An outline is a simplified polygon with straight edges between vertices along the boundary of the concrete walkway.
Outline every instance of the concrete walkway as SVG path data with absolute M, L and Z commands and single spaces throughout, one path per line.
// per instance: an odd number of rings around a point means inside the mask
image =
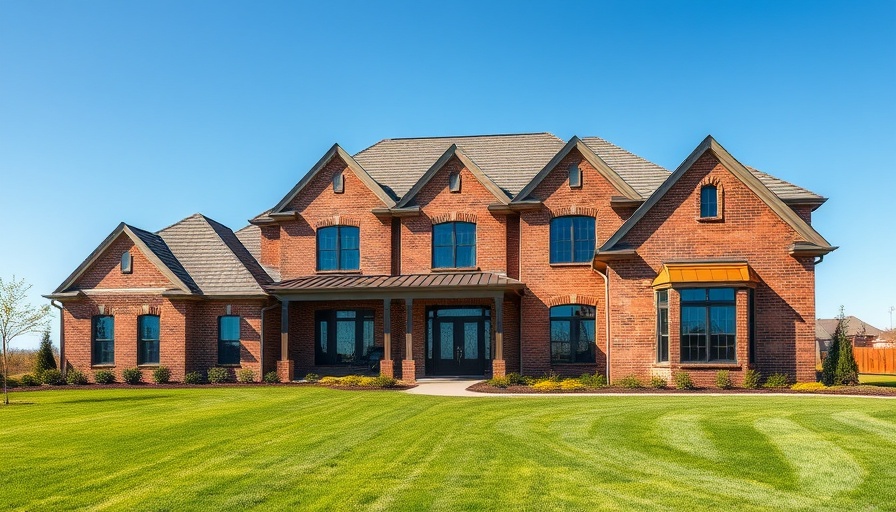
M 576 397 L 599 396 L 609 397 L 632 396 L 659 396 L 673 398 L 683 397 L 734 396 L 756 397 L 765 396 L 798 397 L 837 397 L 896 399 L 896 396 L 845 395 L 813 393 L 772 393 L 750 394 L 716 393 L 661 393 L 640 392 L 636 393 L 520 393 L 481 393 L 469 391 L 465 389 L 484 379 L 462 377 L 418 378 L 416 387 L 403 391 L 405 393 L 412 394 L 438 396 L 469 397 L 515 397 L 519 398 L 530 397 Z

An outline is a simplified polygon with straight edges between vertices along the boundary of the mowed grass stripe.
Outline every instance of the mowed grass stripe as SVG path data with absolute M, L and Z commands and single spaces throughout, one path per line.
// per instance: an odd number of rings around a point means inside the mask
M 892 401 L 839 398 L 819 400 L 803 397 L 597 397 L 511 399 L 426 397 L 389 392 L 346 392 L 315 388 L 277 387 L 233 387 L 184 389 L 61 390 L 13 394 L 13 399 L 34 404 L 0 408 L 0 509 L 17 510 L 543 510 L 679 510 L 684 508 L 758 510 L 833 508 L 887 509 L 896 501 L 891 464 L 896 448 L 887 438 L 896 415 Z M 816 480 L 825 476 L 820 463 L 838 464 L 850 473 L 821 486 Z M 711 445 L 715 458 L 700 454 L 702 439 Z M 685 451 L 669 438 L 682 437 Z

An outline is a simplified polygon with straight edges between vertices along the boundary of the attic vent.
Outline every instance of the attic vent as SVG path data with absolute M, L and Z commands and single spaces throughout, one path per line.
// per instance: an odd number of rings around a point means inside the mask
M 449 174 L 449 192 L 457 193 L 461 191 L 461 177 L 459 172 L 454 172 Z
M 126 274 L 132 274 L 132 257 L 129 251 L 125 251 L 121 257 L 121 273 Z
M 333 177 L 333 193 L 340 194 L 344 193 L 344 175 L 342 171 L 338 171 L 340 172 L 335 173 Z
M 582 188 L 582 180 L 581 171 L 578 164 L 573 164 L 568 167 L 569 183 L 570 188 Z

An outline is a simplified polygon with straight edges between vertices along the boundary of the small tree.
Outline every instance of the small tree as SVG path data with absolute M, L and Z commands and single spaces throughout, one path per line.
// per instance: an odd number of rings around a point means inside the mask
M 836 367 L 834 380 L 837 385 L 854 385 L 858 384 L 858 367 L 854 356 L 852 343 L 847 334 L 848 322 L 841 308 L 838 324 L 834 334 L 834 341 L 838 346 L 838 359 L 836 363 Z
M 36 308 L 27 302 L 27 293 L 32 287 L 25 283 L 24 279 L 17 281 L 13 275 L 12 280 L 5 281 L 0 277 L 0 340 L 2 344 L 3 381 L 4 403 L 8 405 L 7 375 L 8 371 L 7 357 L 10 341 L 23 334 L 46 330 L 50 314 L 50 308 L 47 304 Z
M 840 327 L 842 325 L 842 321 L 838 323 L 838 327 L 829 347 L 827 356 L 824 360 L 822 366 L 822 383 L 827 386 L 833 386 L 836 382 L 836 373 L 839 357 L 839 343 L 837 333 L 841 332 Z M 841 319 L 843 314 L 841 309 Z
M 37 353 L 34 368 L 34 374 L 39 380 L 44 371 L 51 369 L 57 369 L 56 361 L 53 353 L 53 349 L 49 330 L 45 330 L 43 333 L 39 349 Z

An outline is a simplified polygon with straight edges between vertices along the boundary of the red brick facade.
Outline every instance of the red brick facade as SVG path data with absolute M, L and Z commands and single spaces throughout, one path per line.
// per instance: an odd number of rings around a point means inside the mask
M 361 289 L 322 299 L 274 292 L 245 298 L 170 294 L 176 284 L 125 234 L 111 241 L 73 284 L 53 297 L 63 301 L 66 367 L 92 372 L 102 368 L 93 364 L 91 320 L 98 313 L 115 316 L 115 372 L 137 366 L 137 316 L 148 313 L 160 315 L 160 364 L 171 368 L 174 380 L 218 365 L 218 317 L 227 314 L 240 316 L 240 363 L 230 369 L 252 368 L 257 379 L 274 370 L 286 379 L 312 373 L 345 373 L 350 369 L 315 364 L 315 314 L 320 311 L 365 309 L 374 311 L 373 344 L 379 348 L 392 341 L 381 367 L 383 373 L 410 380 L 429 375 L 427 345 L 431 327 L 426 316 L 433 307 L 480 307 L 488 310 L 486 375 L 518 371 L 528 375 L 602 373 L 614 380 L 627 376 L 671 378 L 676 371 L 688 371 L 699 385 L 713 385 L 716 371 L 727 368 L 737 383 L 751 367 L 766 375 L 779 372 L 801 381 L 814 380 L 814 256 L 795 253 L 789 248 L 806 238 L 735 172 L 709 151 L 696 159 L 642 215 L 634 213 L 643 201 L 617 201 L 625 192 L 584 154 L 573 148 L 551 168 L 546 168 L 520 207 L 489 188 L 454 155 L 414 195 L 411 208 L 393 208 L 356 173 L 350 158 L 334 157 L 317 169 L 300 191 L 261 225 L 259 263 L 279 271 L 282 283 L 306 276 L 335 274 L 317 272 L 317 229 L 335 225 L 357 226 L 360 231 L 360 269 L 339 275 L 384 276 L 440 273 L 453 270 L 499 274 L 522 282 L 526 289 L 472 293 L 416 290 L 377 295 Z M 759 281 L 727 284 L 736 290 L 736 360 L 721 364 L 681 363 L 679 346 L 680 310 L 679 286 L 669 290 L 669 362 L 657 362 L 657 303 L 653 282 L 667 262 L 711 262 L 719 260 L 746 262 Z M 619 245 L 633 249 L 627 255 L 607 262 L 550 263 L 551 220 L 567 216 L 594 217 L 597 249 L 624 229 Z M 551 307 L 572 304 L 594 306 L 594 363 L 558 363 L 551 360 Z M 473 269 L 433 269 L 433 225 L 456 220 L 476 224 L 476 263 Z M 700 189 L 705 183 L 718 187 L 719 213 L 717 219 L 700 218 Z M 124 250 L 133 255 L 133 273 L 123 274 L 118 266 Z M 576 164 L 582 172 L 582 186 L 571 187 L 567 170 Z M 803 223 L 810 223 L 812 206 L 796 205 L 792 208 Z M 449 175 L 460 174 L 460 191 L 449 191 Z M 333 190 L 334 175 L 343 175 L 344 191 Z M 153 366 L 143 366 L 144 379 L 149 381 Z M 412 300 L 410 330 L 405 301 Z M 288 316 L 283 318 L 280 303 L 288 301 Z

